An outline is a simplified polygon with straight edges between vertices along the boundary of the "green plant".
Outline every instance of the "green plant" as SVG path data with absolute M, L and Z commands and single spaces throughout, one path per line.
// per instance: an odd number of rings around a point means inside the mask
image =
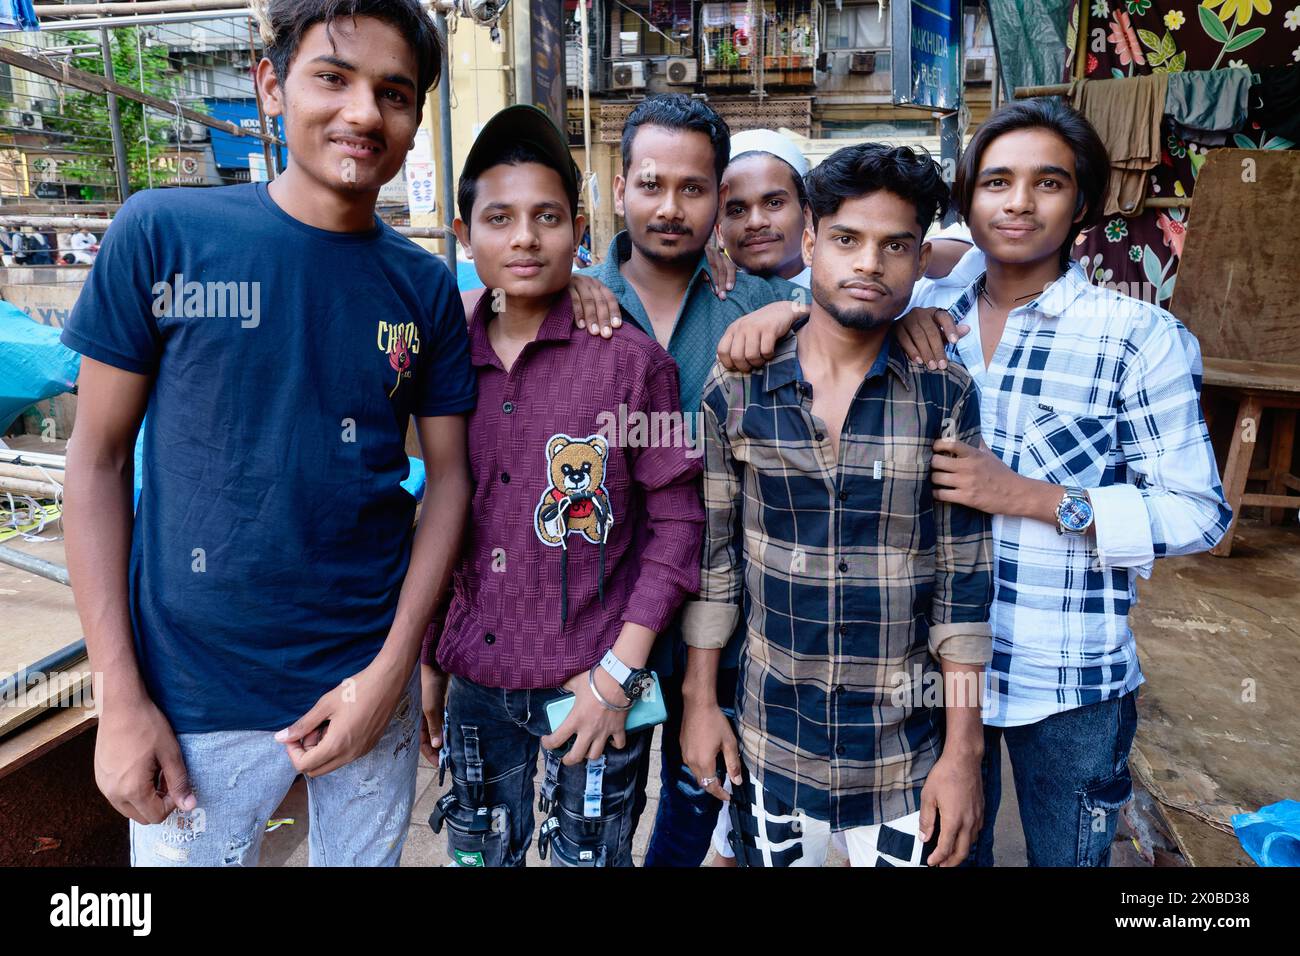
M 67 89 L 60 114 L 46 118 L 45 130 L 61 135 L 60 147 L 78 156 L 61 167 L 66 181 L 82 184 L 82 198 L 90 199 L 106 188 L 115 191 L 116 181 L 107 98 L 104 94 L 90 93 Z M 174 96 L 174 75 L 170 69 L 167 52 L 163 46 L 138 46 L 135 27 L 109 30 L 111 54 L 116 83 L 168 99 Z M 127 160 L 129 182 L 133 190 L 147 187 L 149 180 L 148 160 L 165 147 L 165 132 L 173 122 L 135 102 L 118 97 L 118 106 Z M 71 67 L 100 76 L 104 74 L 102 56 L 71 57 Z M 95 43 L 98 37 L 88 33 L 70 32 L 64 35 L 69 43 Z
M 739 55 L 734 45 L 730 39 L 725 39 L 718 45 L 718 61 L 720 66 L 725 69 L 734 69 L 737 65 L 739 61 Z

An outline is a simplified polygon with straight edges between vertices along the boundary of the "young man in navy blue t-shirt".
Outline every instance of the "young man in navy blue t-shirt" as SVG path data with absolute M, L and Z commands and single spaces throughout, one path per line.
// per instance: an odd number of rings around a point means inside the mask
M 401 852 L 414 795 L 420 713 L 416 663 L 434 597 L 445 589 L 469 501 L 464 416 L 475 404 L 463 311 L 452 278 L 440 262 L 381 223 L 373 213 L 379 188 L 398 173 L 419 122 L 422 96 L 439 78 L 440 40 L 415 0 L 272 0 L 268 19 L 275 36 L 256 72 L 269 115 L 282 116 L 290 163 L 276 181 L 202 190 L 154 190 L 132 196 L 116 217 L 62 339 L 83 355 L 77 431 L 69 447 L 66 513 L 69 569 L 93 667 L 103 675 L 96 759 L 96 783 L 117 809 L 132 819 L 132 863 L 144 865 L 254 865 L 265 825 L 299 772 L 308 776 L 312 864 L 395 865 Z M 409 472 L 403 437 L 414 415 L 428 473 L 426 518 L 412 537 L 415 500 L 399 485 Z M 131 452 L 144 416 L 143 490 L 132 522 Z

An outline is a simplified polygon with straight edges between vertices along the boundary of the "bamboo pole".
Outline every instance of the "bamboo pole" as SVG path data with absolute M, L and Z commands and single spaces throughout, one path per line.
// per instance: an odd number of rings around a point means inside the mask
M 66 466 L 66 456 L 54 454 L 34 452 L 23 450 L 0 447 L 0 462 L 23 464 L 38 464 L 63 470 Z
M 111 2 L 100 4 L 38 4 L 33 7 L 39 19 L 63 19 L 81 16 L 101 17 L 115 15 L 202 11 L 218 9 L 246 9 L 247 5 L 236 0 L 142 0 L 142 2 Z
M 53 482 L 63 484 L 64 473 L 42 466 L 28 466 L 0 463 L 0 478 L 11 478 L 47 483 Z
M 47 482 L 38 482 L 0 476 L 0 492 L 8 491 L 41 499 L 61 497 L 63 491 L 61 487 Z

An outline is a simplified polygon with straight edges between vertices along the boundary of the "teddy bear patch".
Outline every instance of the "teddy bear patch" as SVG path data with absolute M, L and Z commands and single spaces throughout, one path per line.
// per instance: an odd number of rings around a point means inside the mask
M 607 440 L 599 434 L 577 439 L 564 434 L 555 434 L 547 442 L 547 454 L 549 483 L 535 510 L 534 529 L 540 540 L 548 546 L 568 548 L 564 538 L 571 534 L 581 534 L 589 543 L 598 544 L 607 539 L 614 520 L 614 516 L 607 491 L 603 485 L 604 474 L 609 448 Z

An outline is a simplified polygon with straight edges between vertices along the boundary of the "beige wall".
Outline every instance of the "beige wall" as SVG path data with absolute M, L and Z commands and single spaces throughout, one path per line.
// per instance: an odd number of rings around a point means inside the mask
M 456 211 L 442 210 L 443 176 L 449 175 L 454 185 L 478 130 L 493 114 L 513 101 L 513 85 L 507 17 L 503 18 L 500 49 L 494 49 L 488 29 L 461 20 L 449 37 L 449 56 L 451 63 L 451 77 L 453 168 L 449 171 L 442 169 L 440 148 L 441 144 L 439 90 L 435 88 L 426 101 L 422 125 L 430 131 L 435 162 L 438 167 L 438 215 L 412 216 L 412 226 L 437 226 L 451 223 Z M 441 241 L 421 240 L 421 244 L 439 254 L 443 249 Z

